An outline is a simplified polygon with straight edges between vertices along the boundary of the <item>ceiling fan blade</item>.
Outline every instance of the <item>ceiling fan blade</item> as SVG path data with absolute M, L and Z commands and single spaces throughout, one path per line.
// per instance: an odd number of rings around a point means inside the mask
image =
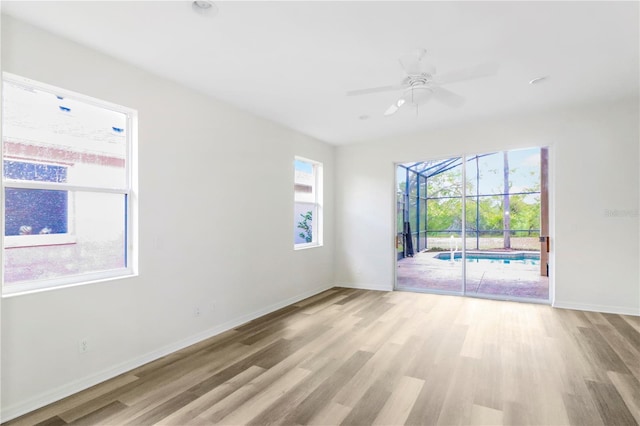
M 439 84 L 447 84 L 467 80 L 491 76 L 496 74 L 498 69 L 498 63 L 483 63 L 485 64 L 480 64 L 473 67 L 450 72 L 440 75 L 436 75 L 433 79 Z
M 426 53 L 426 49 L 417 49 L 415 52 L 401 56 L 399 59 L 400 64 L 408 75 L 418 75 L 422 73 L 422 68 L 421 63 Z
M 386 110 L 384 114 L 385 116 L 389 116 L 395 114 L 406 102 L 404 98 L 400 98 L 395 102 Z
M 444 104 L 449 106 L 453 108 L 457 108 L 461 106 L 465 103 L 465 99 L 461 96 L 441 87 L 437 86 L 433 86 L 431 89 L 433 94 L 433 97 Z
M 398 111 L 399 107 L 398 108 L 394 102 L 386 111 L 385 110 L 384 116 L 389 116 L 394 114 Z
M 399 90 L 404 88 L 404 85 L 395 85 L 391 86 L 386 86 L 371 88 L 349 91 L 345 94 L 348 96 L 354 96 L 374 93 L 390 91 Z

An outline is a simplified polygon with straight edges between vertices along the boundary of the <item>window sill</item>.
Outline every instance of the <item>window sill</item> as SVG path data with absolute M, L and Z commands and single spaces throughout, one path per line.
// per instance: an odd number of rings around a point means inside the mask
M 314 248 L 321 247 L 324 245 L 320 243 L 309 243 L 307 244 L 302 244 L 294 245 L 294 251 L 301 250 L 311 249 Z
M 69 244 L 76 244 L 76 239 L 75 235 L 69 234 L 45 234 L 43 235 L 31 235 L 9 236 L 5 236 L 4 245 L 5 248 L 22 248 L 40 246 L 62 245 Z
M 13 284 L 4 284 L 2 290 L 2 298 L 6 298 L 68 288 L 124 279 L 140 275 L 131 268 L 130 268 L 86 274 L 79 276 L 70 276 L 45 280 L 39 280 L 27 282 L 20 282 Z M 82 282 L 77 280 L 83 278 Z

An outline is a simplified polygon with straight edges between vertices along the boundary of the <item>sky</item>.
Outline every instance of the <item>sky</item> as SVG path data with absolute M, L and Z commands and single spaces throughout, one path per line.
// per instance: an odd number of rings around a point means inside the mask
M 6 80 L 3 84 L 3 138 L 41 145 L 55 145 L 75 151 L 115 155 L 124 158 L 127 150 L 126 139 L 127 118 L 126 114 L 80 100 L 62 96 L 43 90 L 25 87 Z
M 540 147 L 535 147 L 526 149 L 510 150 L 508 156 L 510 173 L 511 193 L 524 191 L 527 188 L 533 187 L 539 182 L 540 176 Z M 479 158 L 480 180 L 480 194 L 502 193 L 504 184 L 503 181 L 503 155 L 501 151 L 493 154 Z M 466 174 L 467 180 L 476 181 L 476 173 L 475 160 L 467 162 L 467 167 Z M 398 184 L 405 181 L 405 170 L 399 166 L 397 169 L 397 180 Z M 404 164 L 407 165 L 415 164 L 415 162 Z M 483 155 L 487 153 L 480 153 L 477 155 Z
M 300 171 L 311 174 L 312 172 L 313 167 L 311 163 L 296 159 L 294 163 L 296 171 Z

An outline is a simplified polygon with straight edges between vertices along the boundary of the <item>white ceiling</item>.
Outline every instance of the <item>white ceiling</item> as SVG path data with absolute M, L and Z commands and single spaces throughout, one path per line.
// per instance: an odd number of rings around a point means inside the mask
M 486 118 L 495 115 L 543 109 L 563 105 L 637 95 L 639 90 L 639 2 L 400 2 L 396 1 L 314 2 L 215 2 L 219 10 L 216 17 L 195 14 L 189 1 L 82 1 L 60 2 L 2 1 L 2 12 L 111 55 L 309 135 L 336 145 Z M 400 95 L 394 92 L 347 97 L 345 91 L 399 83 L 405 77 L 397 58 L 422 46 L 440 74 L 494 60 L 501 65 L 495 76 L 445 86 L 468 99 L 464 106 L 456 110 L 432 101 L 416 110 L 405 107 L 390 118 L 382 114 Z M 550 74 L 551 78 L 542 84 L 528 85 L 529 79 Z

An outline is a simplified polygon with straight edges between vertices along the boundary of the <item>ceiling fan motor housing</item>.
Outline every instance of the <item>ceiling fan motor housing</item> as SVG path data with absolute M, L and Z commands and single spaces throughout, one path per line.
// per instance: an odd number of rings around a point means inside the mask
M 432 80 L 432 76 L 426 73 L 416 76 L 408 76 L 405 83 L 409 86 L 404 92 L 404 99 L 415 105 L 419 105 L 428 101 L 433 96 L 433 91 L 431 88 Z

